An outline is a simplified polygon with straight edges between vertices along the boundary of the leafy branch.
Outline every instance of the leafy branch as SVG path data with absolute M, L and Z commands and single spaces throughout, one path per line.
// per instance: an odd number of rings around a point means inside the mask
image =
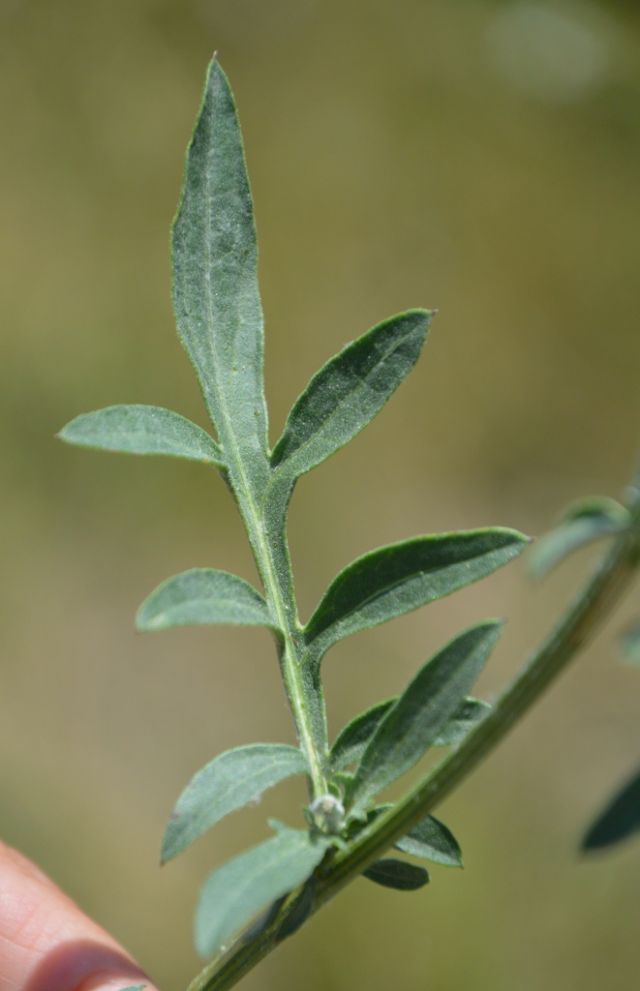
M 502 623 L 491 619 L 462 632 L 424 663 L 403 691 L 356 716 L 329 745 L 321 668 L 326 653 L 343 638 L 404 615 L 484 578 L 517 557 L 530 542 L 521 532 L 499 527 L 420 536 L 371 551 L 348 565 L 332 582 L 306 625 L 300 621 L 287 539 L 287 512 L 298 478 L 342 448 L 375 417 L 415 365 L 427 340 L 433 312 L 414 308 L 382 322 L 344 348 L 313 377 L 292 408 L 280 438 L 270 450 L 263 376 L 263 322 L 257 275 L 257 248 L 252 204 L 236 107 L 226 77 L 215 58 L 209 67 L 201 106 L 187 153 L 184 184 L 173 232 L 173 296 L 178 334 L 195 369 L 215 437 L 175 412 L 152 406 L 116 406 L 79 416 L 60 431 L 63 441 L 124 453 L 161 454 L 198 461 L 218 472 L 234 496 L 253 552 L 260 589 L 235 575 L 212 568 L 195 568 L 167 579 L 150 594 L 137 613 L 137 628 L 152 631 L 185 625 L 262 625 L 273 633 L 281 675 L 299 744 L 254 743 L 218 755 L 192 777 L 178 800 L 162 841 L 162 861 L 172 859 L 222 819 L 292 775 L 305 776 L 309 793 L 304 822 L 296 828 L 271 821 L 272 836 L 213 871 L 204 885 L 194 920 L 198 952 L 215 960 L 191 986 L 196 991 L 227 989 L 348 882 L 361 875 L 380 885 L 406 891 L 423 887 L 430 880 L 426 868 L 399 858 L 379 858 L 391 846 L 406 855 L 447 866 L 461 866 L 461 850 L 452 832 L 429 811 L 480 761 L 569 659 L 628 580 L 638 561 L 638 502 L 617 512 L 608 504 L 577 512 L 572 524 L 548 549 L 541 571 L 594 534 L 616 536 L 617 542 L 586 590 L 493 709 L 469 694 L 500 636 Z M 432 746 L 455 748 L 429 775 L 394 805 L 380 803 L 379 794 L 415 766 Z M 251 925 L 226 953 L 230 941 L 265 908 L 268 914 Z

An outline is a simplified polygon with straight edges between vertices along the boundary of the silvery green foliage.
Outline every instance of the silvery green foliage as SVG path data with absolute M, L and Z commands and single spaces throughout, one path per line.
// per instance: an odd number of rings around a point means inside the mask
M 195 568 L 165 580 L 143 603 L 136 618 L 139 630 L 159 630 L 177 626 L 226 623 L 269 627 L 274 637 L 284 686 L 294 720 L 298 744 L 252 744 L 215 756 L 194 776 L 177 801 L 162 844 L 162 860 L 176 856 L 226 815 L 259 799 L 266 789 L 293 775 L 305 775 L 309 791 L 306 828 L 275 825 L 275 835 L 216 869 L 205 883 L 196 914 L 196 947 L 205 957 L 216 954 L 269 903 L 289 906 L 278 940 L 295 931 L 312 910 L 316 889 L 329 869 L 335 850 L 343 850 L 387 808 L 376 804 L 378 794 L 419 762 L 430 747 L 455 746 L 485 717 L 489 706 L 468 694 L 500 634 L 499 622 L 480 623 L 455 638 L 423 665 L 403 693 L 370 708 L 347 725 L 329 748 L 320 661 L 337 641 L 431 603 L 489 575 L 522 553 L 528 539 L 516 531 L 499 527 L 421 536 L 371 551 L 346 566 L 328 588 L 306 626 L 299 621 L 286 534 L 287 510 L 297 479 L 349 442 L 377 415 L 414 366 L 427 339 L 433 312 L 414 308 L 387 319 L 346 346 L 313 377 L 292 408 L 280 438 L 270 451 L 263 374 L 263 321 L 257 274 L 257 247 L 252 202 L 235 102 L 226 77 L 215 58 L 209 67 L 201 106 L 187 153 L 184 184 L 173 232 L 173 298 L 179 337 L 195 369 L 213 432 L 156 406 L 115 406 L 78 417 L 60 432 L 63 441 L 126 453 L 161 454 L 196 460 L 219 472 L 235 497 L 256 562 L 260 591 L 242 578 L 213 568 Z M 400 852 L 446 866 L 461 866 L 460 846 L 446 826 L 429 815 L 395 845 Z M 377 861 L 364 872 L 372 881 L 401 890 L 418 889 L 430 879 L 424 867 L 392 858 Z

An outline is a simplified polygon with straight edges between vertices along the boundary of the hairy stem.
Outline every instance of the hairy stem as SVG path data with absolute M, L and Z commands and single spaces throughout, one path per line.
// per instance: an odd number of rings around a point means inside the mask
M 616 540 L 580 593 L 545 640 L 532 654 L 486 718 L 466 736 L 463 742 L 397 804 L 360 834 L 347 850 L 337 852 L 328 865 L 320 870 L 312 912 L 317 911 L 430 812 L 491 752 L 513 725 L 540 696 L 551 682 L 586 643 L 626 590 L 637 570 L 640 559 L 640 493 L 634 491 L 633 526 Z M 288 900 L 277 915 L 261 928 L 253 929 L 224 956 L 213 961 L 191 984 L 188 991 L 228 991 L 278 945 L 278 933 L 294 901 Z

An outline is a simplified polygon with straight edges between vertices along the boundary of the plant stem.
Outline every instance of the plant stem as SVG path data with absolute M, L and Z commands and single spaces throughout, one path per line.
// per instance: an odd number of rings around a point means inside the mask
M 358 836 L 346 851 L 338 851 L 318 879 L 312 912 L 319 909 L 422 819 L 458 785 L 501 740 L 511 727 L 538 698 L 594 633 L 600 623 L 619 600 L 636 573 L 640 559 L 640 494 L 635 492 L 635 505 L 631 507 L 633 526 L 617 539 L 581 592 L 539 648 L 535 650 L 485 719 L 467 735 L 462 743 L 396 805 Z M 294 901 L 289 899 L 278 915 L 262 928 L 254 929 L 237 943 L 225 956 L 211 962 L 191 984 L 188 991 L 228 991 L 279 944 L 277 934 Z
M 311 799 L 326 794 L 328 789 L 325 771 L 325 764 L 328 747 L 324 700 L 322 689 L 313 673 L 301 638 L 286 531 L 286 513 L 284 509 L 267 520 L 256 499 L 247 496 L 248 486 L 244 489 L 232 485 L 247 531 L 266 597 L 283 636 L 278 645 L 278 654 L 282 678 L 296 728 L 300 746 L 306 756 L 309 769 Z M 290 492 L 280 494 L 283 507 L 287 505 Z

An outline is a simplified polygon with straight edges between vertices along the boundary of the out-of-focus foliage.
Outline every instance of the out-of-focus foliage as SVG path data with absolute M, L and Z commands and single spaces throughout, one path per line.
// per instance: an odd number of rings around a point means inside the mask
M 200 465 L 109 458 L 61 448 L 52 436 L 74 413 L 115 402 L 165 405 L 204 425 L 187 360 L 176 341 L 170 305 L 167 233 L 180 182 L 182 158 L 205 64 L 219 50 L 240 101 L 257 209 L 267 333 L 266 374 L 275 441 L 288 409 L 313 372 L 357 331 L 408 304 L 440 308 L 419 372 L 368 433 L 299 485 L 290 536 L 305 617 L 333 575 L 367 548 L 421 532 L 479 526 L 497 519 L 534 534 L 548 529 L 559 507 L 587 490 L 614 492 L 628 474 L 637 438 L 640 349 L 636 309 L 640 147 L 640 13 L 634 4 L 468 2 L 293 0 L 4 1 L 0 6 L 0 60 L 3 154 L 1 421 L 3 460 L 2 834 L 39 861 L 143 959 L 161 986 L 181 986 L 194 970 L 189 917 L 198 880 L 210 867 L 259 839 L 270 797 L 240 828 L 234 821 L 175 864 L 158 872 L 157 854 L 168 805 L 190 772 L 245 739 L 282 739 L 289 722 L 269 658 L 266 631 L 181 631 L 148 641 L 133 634 L 132 606 L 166 574 L 212 563 L 256 581 L 224 488 L 204 480 Z M 599 863 L 576 864 L 574 841 L 613 779 L 636 762 L 638 710 L 634 671 L 610 663 L 611 645 L 603 640 L 448 807 L 444 816 L 464 847 L 466 871 L 448 873 L 409 904 L 362 881 L 246 981 L 246 989 L 387 987 L 390 973 L 399 984 L 503 989 L 628 988 L 638 967 L 638 945 L 627 937 L 635 920 L 639 847 L 632 842 Z M 482 693 L 495 689 L 574 584 L 585 562 L 577 557 L 534 595 L 514 570 L 455 600 L 432 605 L 430 615 L 346 641 L 326 663 L 334 731 L 363 707 L 393 693 L 443 640 L 501 604 L 512 620 Z M 212 506 L 218 518 L 209 545 L 201 536 Z M 294 783 L 287 794 L 296 815 L 302 796 Z M 347 491 L 352 511 L 338 512 Z

